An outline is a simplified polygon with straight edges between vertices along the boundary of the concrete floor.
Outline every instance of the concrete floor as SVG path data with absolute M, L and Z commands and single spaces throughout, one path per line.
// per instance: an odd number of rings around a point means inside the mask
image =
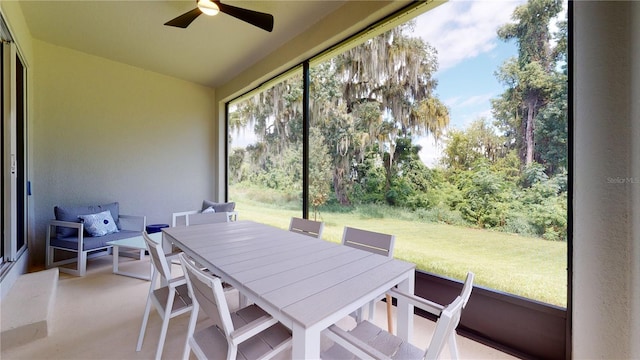
M 160 319 L 156 312 L 151 313 L 143 347 L 139 353 L 135 349 L 149 286 L 147 281 L 112 274 L 111 255 L 90 260 L 88 264 L 88 275 L 82 278 L 71 276 L 61 273 L 59 279 L 52 328 L 48 337 L 2 351 L 0 356 L 3 360 L 22 359 L 82 359 L 154 359 L 161 323 Z M 189 315 L 185 314 L 171 320 L 162 359 L 180 359 L 182 354 Z M 462 359 L 514 359 L 511 356 L 458 335 L 459 354 Z M 433 330 L 433 322 L 416 316 L 413 343 L 421 348 L 426 346 Z M 149 272 L 148 258 L 142 261 L 121 258 L 121 270 L 143 273 Z M 380 301 L 376 309 L 375 321 L 381 328 L 386 328 L 386 305 Z M 352 326 L 352 320 L 348 317 L 339 324 L 344 327 Z M 442 358 L 449 358 L 448 350 L 444 349 Z M 230 299 L 230 305 L 238 303 Z M 209 320 L 198 326 L 204 326 Z M 331 345 L 324 342 L 323 346 Z M 192 353 L 191 358 L 196 359 Z

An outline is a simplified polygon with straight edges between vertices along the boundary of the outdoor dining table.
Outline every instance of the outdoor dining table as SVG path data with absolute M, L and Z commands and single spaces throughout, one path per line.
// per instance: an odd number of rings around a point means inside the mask
M 395 286 L 405 292 L 414 293 L 415 264 L 402 261 L 288 231 L 252 221 L 236 221 L 225 223 L 176 227 L 162 229 L 165 240 L 170 242 L 237 289 L 249 301 L 258 305 L 292 331 L 292 358 L 297 359 L 320 359 L 321 332 L 344 317 L 372 301 L 379 300 L 383 293 Z M 398 321 L 398 335 L 406 340 L 412 338 L 413 306 L 399 299 L 397 315 Z

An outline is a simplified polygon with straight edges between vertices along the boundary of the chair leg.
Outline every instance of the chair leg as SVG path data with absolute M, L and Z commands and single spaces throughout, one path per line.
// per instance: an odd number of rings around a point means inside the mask
M 358 309 L 353 313 L 356 321 L 358 324 L 364 320 L 363 311 L 363 307 L 362 307 Z
M 188 360 L 191 350 L 190 344 L 190 340 L 194 333 L 199 311 L 199 304 L 195 301 L 194 301 L 187 332 L 185 347 L 183 354 L 183 360 Z
M 227 355 L 227 359 L 236 359 L 237 357 L 237 346 L 232 346 L 230 343 L 228 346 Z
M 376 302 L 378 301 L 373 301 L 369 302 L 368 316 L 368 320 L 371 322 L 373 322 L 375 318 L 375 310 Z
M 48 269 L 52 267 L 53 266 L 54 258 L 54 253 L 55 249 L 52 247 L 47 246 L 46 257 L 46 268 Z
M 163 321 L 157 350 L 156 355 L 156 360 L 160 360 L 162 353 L 167 332 L 173 304 L 175 295 L 175 290 L 171 289 L 166 303 L 164 309 L 164 313 L 162 316 Z
M 393 334 L 393 328 L 392 309 L 392 297 L 388 294 L 386 294 L 386 300 L 387 316 L 388 332 L 392 334 Z
M 81 277 L 85 276 L 86 272 L 87 258 L 87 252 L 83 251 L 79 251 L 81 252 L 78 252 L 77 265 L 78 272 L 80 277 Z
M 449 344 L 450 358 L 453 360 L 457 360 L 459 357 L 456 338 L 456 333 L 454 330 L 450 337 L 448 342 Z
M 137 344 L 136 351 L 140 351 L 142 347 L 143 342 L 149 316 L 151 308 L 151 292 L 153 291 L 152 286 L 150 286 L 150 290 L 145 308 L 145 310 L 141 327 Z

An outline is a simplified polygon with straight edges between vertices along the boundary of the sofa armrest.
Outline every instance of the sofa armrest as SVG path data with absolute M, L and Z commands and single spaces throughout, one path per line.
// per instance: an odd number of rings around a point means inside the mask
M 52 236 L 56 237 L 56 227 L 63 227 L 74 228 L 78 230 L 76 235 L 78 243 L 78 250 L 82 251 L 83 246 L 84 232 L 84 224 L 81 222 L 74 222 L 58 220 L 51 220 L 47 226 L 46 233 L 46 247 L 49 248 Z M 53 235 L 51 234 L 53 230 Z
M 120 214 L 119 217 L 120 229 L 124 230 L 137 231 L 141 232 L 145 230 L 146 224 L 146 216 L 128 215 Z
M 59 220 L 52 220 L 50 221 L 49 222 L 49 226 L 47 226 L 47 238 L 51 238 L 51 231 L 52 227 L 54 230 L 53 234 L 55 235 L 55 228 L 59 226 L 62 227 L 68 227 L 76 229 L 78 229 L 78 234 L 82 234 L 82 233 L 84 229 L 84 224 L 80 222 L 67 221 Z

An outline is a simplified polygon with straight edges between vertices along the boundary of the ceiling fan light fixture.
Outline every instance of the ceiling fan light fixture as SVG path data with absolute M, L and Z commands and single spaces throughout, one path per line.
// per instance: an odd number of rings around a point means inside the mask
M 217 4 L 210 0 L 198 0 L 197 5 L 200 11 L 206 15 L 211 16 L 217 15 L 218 14 L 220 10 Z

